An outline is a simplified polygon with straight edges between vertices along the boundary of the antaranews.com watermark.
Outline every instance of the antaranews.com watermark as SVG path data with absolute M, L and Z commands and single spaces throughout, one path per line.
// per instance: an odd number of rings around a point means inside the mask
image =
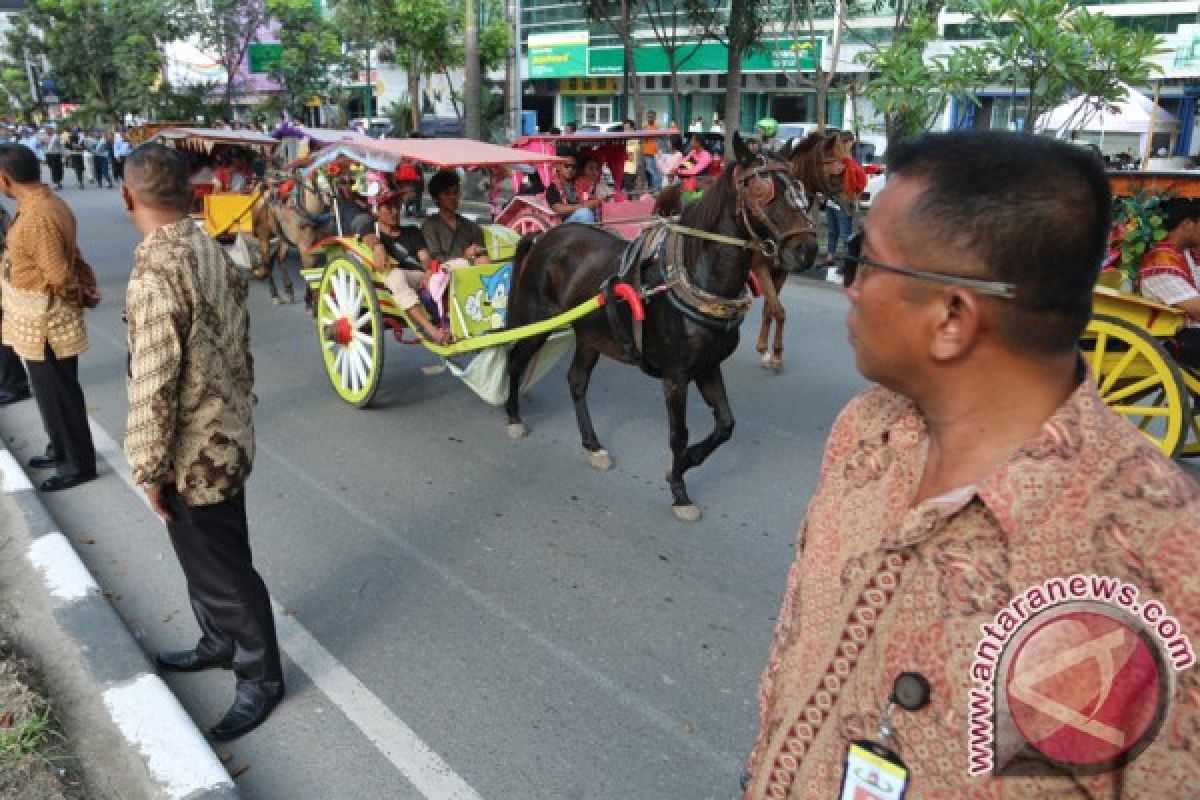
M 1160 601 L 1139 602 L 1139 587 L 1109 576 L 1078 575 L 1051 579 L 1018 593 L 989 623 L 981 626 L 982 637 L 975 651 L 970 673 L 975 685 L 970 691 L 968 773 L 976 777 L 990 772 L 1015 774 L 1030 755 L 1082 773 L 1104 771 L 1128 762 L 1152 742 L 1165 717 L 1170 688 L 1167 660 L 1176 672 L 1191 667 L 1196 660 L 1189 638 Z

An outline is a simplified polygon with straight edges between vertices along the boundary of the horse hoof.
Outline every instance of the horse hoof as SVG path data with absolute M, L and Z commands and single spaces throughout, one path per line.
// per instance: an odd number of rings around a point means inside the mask
M 611 469 L 614 464 L 613 460 L 608 452 L 603 449 L 592 451 L 589 452 L 589 459 L 591 466 L 600 471 L 606 471 Z
M 772 356 L 768 353 L 764 352 L 761 359 L 761 366 L 765 369 L 772 369 Z
M 776 355 L 771 358 L 770 368 L 777 374 L 783 372 L 783 361 L 781 356 Z
M 767 344 L 762 342 L 761 342 L 756 345 L 756 350 L 761 354 L 767 354 Z
M 515 440 L 526 436 L 529 432 L 528 427 L 522 423 L 511 423 L 507 425 L 507 433 L 510 438 Z
M 672 510 L 675 516 L 679 521 L 686 522 L 694 522 L 699 521 L 702 515 L 700 509 L 693 503 L 688 505 L 676 505 L 672 506 Z
M 279 306 L 282 302 L 281 298 L 277 295 L 272 295 L 272 303 Z
M 295 301 L 292 292 L 284 292 L 282 296 L 284 304 L 291 304 Z

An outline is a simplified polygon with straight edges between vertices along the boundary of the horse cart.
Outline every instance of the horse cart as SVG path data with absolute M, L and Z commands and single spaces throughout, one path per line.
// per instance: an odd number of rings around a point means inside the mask
M 649 193 L 636 198 L 627 195 L 623 189 L 628 142 L 665 139 L 671 136 L 672 132 L 640 130 L 603 133 L 584 133 L 560 135 L 540 134 L 518 138 L 513 143 L 514 147 L 532 154 L 566 156 L 584 163 L 595 159 L 608 169 L 613 181 L 613 193 L 597 212 L 597 220 L 607 228 L 630 240 L 640 232 L 654 207 L 654 197 Z M 529 187 L 521 186 L 504 208 L 498 210 L 495 220 L 522 235 L 542 233 L 559 224 L 562 218 L 549 207 L 545 197 L 545 190 L 553 179 L 553 161 L 535 164 Z
M 316 333 L 328 380 L 339 397 L 357 407 L 366 407 L 375 395 L 383 369 L 386 338 L 389 331 L 397 341 L 422 344 L 427 350 L 447 360 L 452 370 L 487 399 L 501 403 L 508 384 L 482 387 L 477 380 L 483 371 L 496 376 L 500 371 L 483 367 L 503 357 L 508 345 L 523 338 L 557 332 L 603 305 L 604 297 L 596 297 L 552 318 L 518 328 L 506 328 L 507 301 L 512 281 L 512 262 L 519 236 L 501 224 L 483 225 L 488 260 L 440 272 L 442 281 L 429 280 L 439 293 L 421 297 L 430 316 L 449 326 L 454 341 L 443 346 L 422 338 L 404 339 L 404 330 L 419 330 L 395 301 L 381 274 L 375 267 L 370 249 L 357 237 L 333 236 L 318 242 L 312 250 L 324 253 L 325 264 L 300 270 L 315 299 Z M 462 139 L 359 140 L 335 143 L 313 155 L 301 170 L 303 180 L 318 177 L 321 171 L 339 173 L 354 164 L 390 175 L 405 163 L 438 168 L 492 171 L 495 182 L 503 180 L 509 170 L 518 167 L 552 165 L 563 158 Z M 466 368 L 458 368 L 452 359 L 458 356 L 474 358 Z M 527 375 L 527 386 L 545 371 Z
M 1093 293 L 1093 315 L 1082 340 L 1083 355 L 1096 380 L 1102 398 L 1109 407 L 1141 430 L 1166 456 L 1200 456 L 1200 370 L 1180 364 L 1172 353 L 1172 339 L 1187 323 L 1187 315 L 1178 308 L 1162 305 L 1132 292 L 1128 274 L 1119 269 L 1105 269 Z M 1160 196 L 1200 198 L 1200 173 L 1168 172 L 1126 172 L 1110 174 L 1110 182 L 1120 205 L 1129 198 Z
M 268 188 L 262 181 L 249 179 L 243 174 L 235 174 L 231 184 L 215 190 L 212 181 L 193 178 L 193 212 L 202 228 L 210 235 L 227 246 L 227 250 L 236 263 L 244 269 L 259 271 L 262 267 L 263 255 L 257 241 L 260 232 L 255 227 L 263 224 L 262 201 Z M 231 164 L 236 158 L 254 159 L 269 159 L 279 145 L 279 140 L 265 134 L 246 130 L 224 130 L 178 127 L 165 127 L 154 132 L 150 139 L 194 154 L 202 170 L 211 169 L 210 162 L 225 161 Z

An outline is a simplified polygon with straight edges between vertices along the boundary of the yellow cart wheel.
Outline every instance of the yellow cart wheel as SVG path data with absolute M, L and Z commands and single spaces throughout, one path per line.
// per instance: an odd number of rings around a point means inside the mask
M 1140 328 L 1118 317 L 1098 313 L 1090 321 L 1082 342 L 1084 355 L 1095 377 L 1100 395 L 1107 406 L 1135 426 L 1165 454 L 1174 457 L 1182 447 L 1192 418 L 1190 396 L 1179 368 L 1160 342 Z
M 317 301 L 317 333 L 327 374 L 335 391 L 345 401 L 361 408 L 369 404 L 378 386 L 384 363 L 384 322 L 370 272 L 354 254 L 344 251 L 330 259 L 321 279 Z

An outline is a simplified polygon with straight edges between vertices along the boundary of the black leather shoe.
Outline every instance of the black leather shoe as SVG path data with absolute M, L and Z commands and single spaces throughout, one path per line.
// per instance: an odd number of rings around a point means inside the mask
M 97 476 L 95 472 L 90 473 L 82 473 L 71 475 L 56 475 L 43 481 L 39 486 L 39 490 L 43 492 L 52 492 L 70 489 L 95 479 Z
M 61 462 L 58 458 L 55 449 L 52 445 L 48 445 L 46 449 L 42 455 L 32 457 L 29 462 L 29 466 L 34 469 L 48 469 L 57 467 Z
M 17 389 L 6 389 L 0 390 L 0 406 L 4 406 L 24 400 L 31 397 L 31 391 L 26 387 Z
M 210 730 L 210 734 L 216 741 L 228 741 L 239 737 L 251 731 L 260 725 L 283 698 L 284 690 L 282 684 L 277 692 L 268 693 L 257 687 L 239 687 L 233 704 L 222 720 Z
M 222 660 L 199 654 L 195 649 L 183 651 L 166 651 L 158 653 L 155 657 L 155 662 L 161 669 L 177 672 L 194 672 L 212 668 L 231 669 L 233 664 L 227 660 Z

